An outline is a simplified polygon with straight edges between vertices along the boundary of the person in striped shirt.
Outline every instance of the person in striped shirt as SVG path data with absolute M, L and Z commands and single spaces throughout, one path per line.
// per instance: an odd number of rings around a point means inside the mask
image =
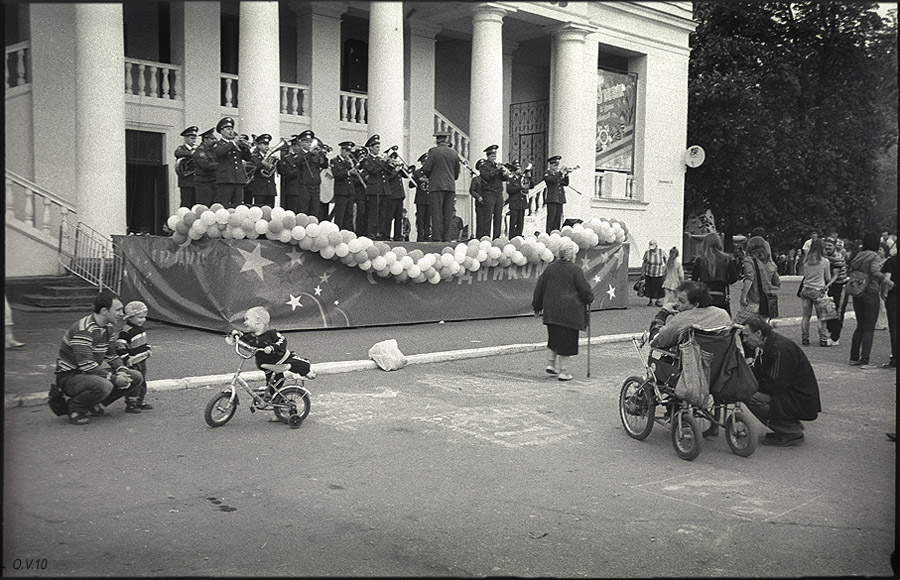
M 122 302 L 114 293 L 107 289 L 100 292 L 94 299 L 93 313 L 78 320 L 66 331 L 59 349 L 55 372 L 57 384 L 68 398 L 69 422 L 78 425 L 90 423 L 90 415 L 97 416 L 105 414 L 104 408 L 124 396 L 127 413 L 141 413 L 137 403 L 139 394 L 144 385 L 144 379 L 140 372 L 127 368 L 117 354 L 112 336 L 113 326 L 121 320 L 124 314 Z M 110 370 L 101 367 L 105 363 Z
M 152 355 L 152 348 L 147 339 L 147 334 L 143 327 L 147 319 L 148 309 L 142 301 L 130 301 L 124 308 L 125 325 L 118 335 L 116 342 L 116 351 L 126 366 L 141 373 L 144 379 L 144 384 L 138 396 L 137 406 L 142 410 L 150 410 L 154 407 L 144 400 L 146 395 L 147 370 L 146 359 Z

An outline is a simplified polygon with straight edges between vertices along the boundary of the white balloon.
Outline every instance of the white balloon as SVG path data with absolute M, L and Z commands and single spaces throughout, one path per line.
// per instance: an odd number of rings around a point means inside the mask
M 181 222 L 181 216 L 176 214 L 171 216 L 167 220 L 167 226 L 170 230 L 175 231 L 177 224 Z
M 268 229 L 268 222 L 263 219 L 259 219 L 254 225 L 254 229 L 257 234 L 261 235 L 267 233 Z
M 175 216 L 176 215 L 180 218 L 181 218 L 186 214 L 192 211 L 190 210 L 192 209 L 185 207 L 180 207 L 176 212 Z
M 502 254 L 503 256 L 503 251 L 499 248 L 493 245 L 487 252 L 488 256 L 491 260 L 497 260 Z
M 421 269 L 418 265 L 414 264 L 407 268 L 408 274 L 410 278 L 416 278 L 421 275 Z
M 248 208 L 248 215 L 252 221 L 256 221 L 262 218 L 263 215 L 262 208 L 255 206 Z
M 378 256 L 372 260 L 372 265 L 373 269 L 378 270 L 384 270 L 387 266 L 387 262 L 383 256 Z
M 482 249 L 478 251 L 478 253 L 476 259 L 479 262 L 483 262 L 487 260 L 487 251 L 483 249 Z
M 335 247 L 335 255 L 339 257 L 339 258 L 343 258 L 349 255 L 349 249 L 348 244 L 342 242 Z
M 298 225 L 291 230 L 291 237 L 295 240 L 299 241 L 305 238 L 306 234 L 305 227 Z
M 406 255 L 400 259 L 400 262 L 405 270 L 409 270 L 414 264 L 414 260 L 410 256 Z
M 290 243 L 292 239 L 292 230 L 283 230 L 276 235 L 279 242 L 285 243 Z
M 321 249 L 319 252 L 322 257 L 326 259 L 332 259 L 335 255 L 335 247 L 330 245 Z
M 220 224 L 228 224 L 230 217 L 230 212 L 225 208 L 215 211 L 216 222 Z
M 389 267 L 390 273 L 396 276 L 400 274 L 400 273 L 404 271 L 403 265 L 401 261 L 394 261 Z
M 310 223 L 306 227 L 306 233 L 307 237 L 311 237 L 314 238 L 320 235 L 321 231 L 319 224 Z

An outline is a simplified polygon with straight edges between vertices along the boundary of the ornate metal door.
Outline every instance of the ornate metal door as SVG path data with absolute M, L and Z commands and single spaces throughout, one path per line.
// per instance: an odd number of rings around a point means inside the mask
M 532 175 L 538 180 L 545 170 L 547 155 L 547 133 L 549 113 L 549 100 L 540 100 L 510 105 L 510 160 L 518 159 L 523 167 L 533 163 Z

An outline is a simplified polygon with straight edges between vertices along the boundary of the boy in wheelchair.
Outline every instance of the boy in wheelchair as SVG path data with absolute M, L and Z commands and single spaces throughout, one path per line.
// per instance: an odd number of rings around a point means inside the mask
M 247 332 L 233 330 L 231 335 L 225 339 L 231 345 L 237 339 L 255 348 L 263 349 L 255 354 L 255 360 L 257 367 L 264 371 L 268 388 L 267 396 L 274 395 L 274 388 L 280 388 L 284 381 L 284 375 L 280 373 L 276 374 L 272 382 L 273 371 L 262 369 L 261 364 L 290 364 L 292 368 L 288 372 L 297 374 L 306 379 L 315 379 L 316 371 L 311 369 L 310 361 L 300 357 L 294 352 L 287 349 L 287 340 L 278 330 L 269 327 L 270 321 L 270 315 L 264 307 L 258 306 L 247 310 L 244 317 L 244 322 Z

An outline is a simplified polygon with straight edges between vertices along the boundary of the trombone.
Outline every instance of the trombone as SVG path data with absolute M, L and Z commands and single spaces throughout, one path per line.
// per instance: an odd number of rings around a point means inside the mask
M 479 175 L 471 167 L 467 159 L 458 153 L 458 155 L 460 162 L 469 172 L 473 178 Z

